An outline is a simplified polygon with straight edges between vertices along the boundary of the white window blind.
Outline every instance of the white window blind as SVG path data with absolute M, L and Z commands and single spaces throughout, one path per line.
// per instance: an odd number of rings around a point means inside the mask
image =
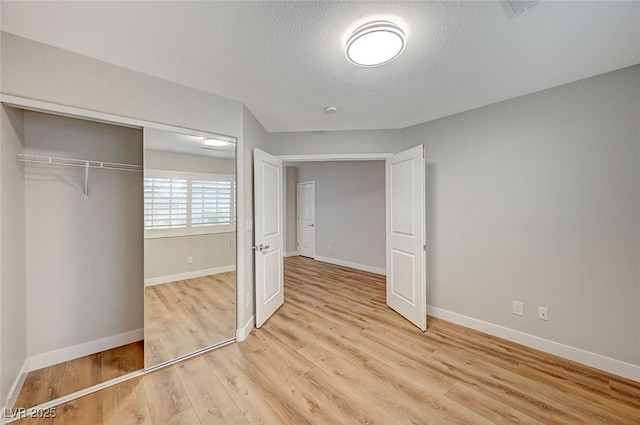
M 188 206 L 188 178 L 157 177 L 144 177 L 144 214 L 145 230 L 151 230 L 168 229 L 187 228 Z
M 231 181 L 215 180 L 192 180 L 191 186 L 192 190 L 191 215 L 192 220 L 190 224 L 194 227 L 232 225 L 232 201 L 233 193 Z
M 189 235 L 194 234 L 229 232 L 235 231 L 235 180 L 233 175 L 223 175 L 179 172 L 160 170 L 145 170 L 144 186 L 145 236 L 151 238 Z

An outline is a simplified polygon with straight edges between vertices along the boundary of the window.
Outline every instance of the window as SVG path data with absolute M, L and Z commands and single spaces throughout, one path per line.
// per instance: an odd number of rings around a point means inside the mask
M 157 170 L 146 170 L 144 180 L 144 213 L 145 237 L 150 238 L 158 237 L 181 236 L 196 234 L 231 232 L 235 231 L 235 188 L 234 175 L 196 174 Z
M 184 178 L 156 177 L 145 177 L 144 182 L 144 197 L 145 203 L 144 208 L 145 230 L 174 229 L 187 227 L 188 180 Z

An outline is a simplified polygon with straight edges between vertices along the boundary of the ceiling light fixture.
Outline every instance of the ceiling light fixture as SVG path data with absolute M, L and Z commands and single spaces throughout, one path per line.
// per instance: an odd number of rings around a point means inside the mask
M 394 23 L 386 21 L 374 21 L 361 26 L 352 33 L 347 42 L 345 48 L 345 53 L 348 60 L 357 66 L 369 67 L 381 65 L 390 62 L 401 54 L 405 47 L 406 43 L 406 36 L 403 30 Z
M 217 147 L 215 148 L 225 147 L 231 144 L 231 142 L 223 140 L 207 138 L 201 141 L 202 144 L 207 147 Z
M 334 106 L 329 106 L 325 108 L 325 112 L 328 113 L 336 113 L 338 110 L 338 108 Z

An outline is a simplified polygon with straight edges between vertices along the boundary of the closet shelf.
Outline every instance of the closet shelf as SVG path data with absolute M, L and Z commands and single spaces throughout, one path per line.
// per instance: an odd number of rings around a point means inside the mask
M 117 163 L 98 161 L 56 157 L 51 157 L 35 155 L 17 154 L 17 160 L 21 163 L 26 163 L 46 165 L 81 167 L 85 169 L 84 190 L 84 200 L 88 200 L 89 178 L 89 169 L 93 168 L 98 169 L 143 172 L 143 167 L 139 165 Z
M 19 162 L 25 163 L 46 164 L 51 165 L 68 166 L 103 169 L 129 171 L 143 171 L 143 167 L 139 165 L 116 163 L 99 161 L 75 159 L 71 158 L 51 157 L 34 155 L 18 154 L 17 158 Z

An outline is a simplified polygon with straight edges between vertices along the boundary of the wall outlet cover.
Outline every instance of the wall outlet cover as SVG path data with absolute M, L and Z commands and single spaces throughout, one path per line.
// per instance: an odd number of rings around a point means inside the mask
M 523 302 L 515 301 L 513 301 L 513 303 L 512 310 L 513 314 L 523 316 L 524 314 L 524 306 Z
M 538 319 L 547 321 L 549 320 L 548 309 L 547 307 L 543 307 L 539 306 L 538 309 Z

